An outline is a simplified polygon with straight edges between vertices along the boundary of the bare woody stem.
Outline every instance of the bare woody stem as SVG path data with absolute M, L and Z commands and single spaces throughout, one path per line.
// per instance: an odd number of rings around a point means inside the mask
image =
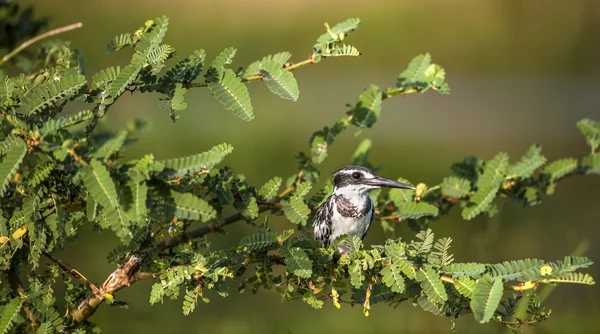
M 78 22 L 69 25 L 54 29 L 42 34 L 35 37 L 24 42 L 12 51 L 5 55 L 0 61 L 0 66 L 1 66 L 17 54 L 31 45 L 41 40 L 46 38 L 64 33 L 73 30 L 81 28 L 84 24 L 82 22 Z

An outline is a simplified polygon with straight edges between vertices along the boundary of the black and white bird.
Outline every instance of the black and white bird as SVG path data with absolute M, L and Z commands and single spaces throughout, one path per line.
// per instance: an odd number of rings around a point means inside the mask
M 371 225 L 374 214 L 374 204 L 366 192 L 372 189 L 385 188 L 416 189 L 409 185 L 396 181 L 377 176 L 371 169 L 359 166 L 347 166 L 333 173 L 334 190 L 327 200 L 318 209 L 313 225 L 314 231 L 314 238 L 322 242 L 324 247 L 328 247 L 335 239 L 343 235 L 358 236 L 363 240 Z M 338 250 L 343 253 L 348 250 L 340 246 Z

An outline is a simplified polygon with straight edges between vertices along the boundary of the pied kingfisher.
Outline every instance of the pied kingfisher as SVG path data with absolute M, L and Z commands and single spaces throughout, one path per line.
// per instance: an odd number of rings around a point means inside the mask
M 377 176 L 371 169 L 358 166 L 347 166 L 333 173 L 334 190 L 327 200 L 318 209 L 313 225 L 314 231 L 314 238 L 322 242 L 325 248 L 335 240 L 341 235 L 358 236 L 363 239 L 369 230 L 374 214 L 374 204 L 366 192 L 372 189 L 386 187 L 384 188 L 416 189 L 409 185 Z M 342 253 L 347 252 L 346 247 L 339 247 L 338 251 Z

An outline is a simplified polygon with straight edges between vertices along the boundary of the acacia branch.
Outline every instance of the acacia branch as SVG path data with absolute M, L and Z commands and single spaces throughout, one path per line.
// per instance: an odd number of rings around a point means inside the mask
M 31 45 L 41 40 L 46 38 L 64 33 L 73 30 L 80 28 L 83 26 L 82 22 L 78 22 L 72 24 L 54 29 L 42 34 L 35 37 L 24 42 L 15 49 L 4 56 L 0 61 L 0 66 L 1 66 L 17 54 Z
M 312 57 L 310 57 L 307 59 L 294 64 L 288 64 L 290 65 L 285 64 L 282 68 L 286 70 L 291 71 L 303 66 L 310 64 L 314 64 L 314 61 Z M 242 83 L 243 82 L 249 82 L 261 80 L 263 79 L 263 77 L 260 73 L 256 75 L 250 76 L 245 78 L 241 78 Z M 206 82 L 192 83 L 187 85 L 186 87 L 189 88 L 205 87 L 208 86 L 208 82 L 204 81 Z

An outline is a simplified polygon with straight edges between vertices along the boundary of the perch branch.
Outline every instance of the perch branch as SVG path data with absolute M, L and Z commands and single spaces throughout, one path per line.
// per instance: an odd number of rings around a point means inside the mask
M 12 51 L 4 56 L 0 62 L 0 66 L 1 66 L 17 54 L 31 45 L 41 40 L 46 38 L 64 33 L 73 30 L 80 28 L 83 26 L 82 22 L 78 22 L 72 24 L 54 29 L 42 34 L 35 37 L 24 42 Z

